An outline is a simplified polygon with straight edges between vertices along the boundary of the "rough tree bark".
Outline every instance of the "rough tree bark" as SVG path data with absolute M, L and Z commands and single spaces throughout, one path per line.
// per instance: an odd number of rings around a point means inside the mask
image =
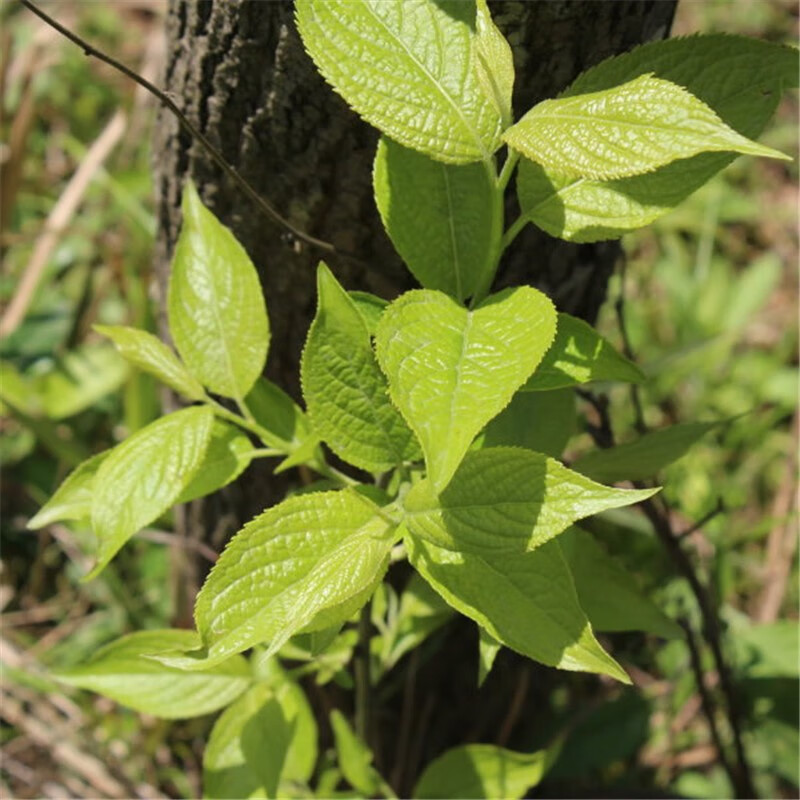
M 163 84 L 216 147 L 276 209 L 298 228 L 357 256 L 361 264 L 343 260 L 331 264 L 345 287 L 365 289 L 389 299 L 413 284 L 384 233 L 372 199 L 371 168 L 377 136 L 326 85 L 303 50 L 293 22 L 292 4 L 284 1 L 170 0 L 168 16 L 168 61 Z M 157 269 L 162 310 L 170 257 L 180 225 L 180 194 L 185 178 L 191 175 L 205 201 L 241 240 L 259 270 L 267 301 L 273 333 L 267 373 L 296 396 L 298 360 L 315 303 L 314 266 L 323 254 L 293 239 L 262 215 L 187 136 L 167 112 L 162 112 L 157 123 L 155 159 L 159 213 Z M 547 2 L 508 2 L 491 2 L 494 17 L 513 45 L 517 74 L 514 104 L 517 114 L 563 89 L 583 70 L 609 56 L 668 34 L 677 0 L 551 0 Z M 557 241 L 529 226 L 502 263 L 497 284 L 532 283 L 550 294 L 561 309 L 592 320 L 605 296 L 607 282 L 619 253 L 618 244 L 572 245 Z M 428 687 L 449 710 L 448 730 L 428 735 L 429 747 L 439 748 L 453 732 L 482 734 L 471 725 L 499 726 L 508 706 L 510 688 L 497 691 L 476 724 L 474 676 L 470 667 L 460 679 L 450 674 L 426 677 Z M 278 497 L 264 473 L 244 482 L 245 499 L 237 498 L 236 514 L 245 520 Z M 521 663 L 509 660 L 494 680 L 512 686 L 509 670 L 521 671 Z M 454 643 L 474 665 L 472 633 Z M 224 510 L 216 499 L 212 517 Z

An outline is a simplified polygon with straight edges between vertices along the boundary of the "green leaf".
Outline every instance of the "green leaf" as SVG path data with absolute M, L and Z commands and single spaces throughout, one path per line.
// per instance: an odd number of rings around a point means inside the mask
M 545 355 L 540 365 L 522 388 L 523 391 L 545 391 L 600 381 L 618 381 L 634 383 L 643 383 L 646 377 L 635 364 L 623 356 L 603 337 L 584 321 L 562 312 L 558 314 L 557 333 L 552 345 Z
M 386 672 L 396 665 L 403 656 L 414 649 L 429 636 L 453 617 L 453 611 L 418 573 L 413 572 L 400 598 L 399 607 L 394 615 L 390 614 L 388 621 L 375 624 L 382 633 L 373 637 L 371 644 L 371 651 L 379 661 L 381 669 Z M 373 608 L 375 613 L 375 601 L 380 597 L 380 593 L 376 593 Z
M 576 470 L 593 479 L 611 483 L 624 480 L 638 480 L 652 477 L 668 465 L 682 457 L 693 444 L 720 423 L 695 422 L 679 424 L 645 434 L 634 441 L 610 448 L 592 451 L 576 461 L 573 465 Z
M 595 630 L 606 632 L 625 631 L 647 631 L 666 638 L 678 638 L 683 635 L 680 627 L 656 607 L 642 592 L 631 574 L 618 563 L 590 533 L 573 526 L 559 537 L 558 542 L 571 571 L 580 603 Z
M 582 74 L 566 92 L 566 96 L 610 89 L 636 76 L 649 73 L 683 86 L 715 111 L 725 123 L 744 135 L 753 138 L 761 133 L 775 110 L 783 90 L 797 85 L 800 69 L 797 49 L 749 38 L 715 34 L 671 39 L 644 45 L 628 53 L 607 60 Z M 650 174 L 606 182 L 563 176 L 525 160 L 521 162 L 517 180 L 518 193 L 523 214 L 551 235 L 578 242 L 587 242 L 618 237 L 627 231 L 647 225 L 676 206 L 734 159 L 734 155 L 708 153 L 677 161 Z
M 96 472 L 91 509 L 91 524 L 98 541 L 96 565 L 84 580 L 94 578 L 108 563 L 118 551 L 137 531 L 157 518 L 174 504 L 195 475 L 203 460 L 212 431 L 213 413 L 209 407 L 192 407 L 172 413 L 143 428 L 110 451 Z
M 304 396 L 314 429 L 336 454 L 351 464 L 371 472 L 383 472 L 407 461 L 418 460 L 420 452 L 412 433 L 387 396 L 387 383 L 375 358 L 367 325 L 355 304 L 322 262 L 318 270 L 318 310 L 309 332 L 301 363 L 301 379 Z
M 205 798 L 238 800 L 242 798 L 294 796 L 293 784 L 303 786 L 311 778 L 317 755 L 317 728 L 312 711 L 300 687 L 287 679 L 279 683 L 258 683 L 219 716 L 212 730 L 203 757 L 203 794 Z
M 147 657 L 156 652 L 195 646 L 199 641 L 196 633 L 184 630 L 147 630 L 127 635 L 102 648 L 86 664 L 55 672 L 54 676 L 61 682 L 93 691 L 140 712 L 167 719 L 181 719 L 204 715 L 220 709 L 235 700 L 251 683 L 250 667 L 240 655 L 201 672 L 187 673 Z
M 268 379 L 260 377 L 245 398 L 245 404 L 262 430 L 262 436 L 268 446 L 284 451 L 289 454 L 275 470 L 276 474 L 300 463 L 309 463 L 313 465 L 320 457 L 318 446 L 319 438 L 313 431 L 306 415 L 287 393 Z
M 4 404 L 12 407 L 32 417 L 39 417 L 43 412 L 40 397 L 26 377 L 22 375 L 15 365 L 7 361 L 0 361 L 0 399 Z
M 27 524 L 28 529 L 36 530 L 58 521 L 67 520 L 86 520 L 90 519 L 93 487 L 96 473 L 110 451 L 105 451 L 94 456 L 83 462 L 70 473 L 53 495 Z
M 202 203 L 192 183 L 187 181 L 183 198 L 183 225 L 175 251 L 168 291 L 168 312 L 170 332 L 180 355 L 192 374 L 204 385 L 217 394 L 240 400 L 246 395 L 263 370 L 269 343 L 269 326 L 265 303 L 257 273 L 247 254 L 232 234 Z
M 254 448 L 249 438 L 235 426 L 215 419 L 206 452 L 195 476 L 181 494 L 176 503 L 181 504 L 212 493 L 232 482 L 247 468 L 250 463 Z
M 602 486 L 567 468 L 551 458 L 520 448 L 498 447 L 469 452 L 447 487 L 437 496 L 429 480 L 420 481 L 405 497 L 406 525 L 413 535 L 438 546 L 457 552 L 491 553 L 504 551 L 519 553 L 537 548 L 564 531 L 573 522 L 604 510 L 626 506 L 641 501 L 658 490 L 626 490 Z
M 551 542 L 529 552 L 484 550 L 479 553 L 461 552 L 439 547 L 410 533 L 405 539 L 411 563 L 443 598 L 454 608 L 486 629 L 493 638 L 515 651 L 544 664 L 566 670 L 595 672 L 609 675 L 628 684 L 628 676 L 596 641 L 589 622 L 580 606 L 568 567 L 556 542 Z
M 31 382 L 31 387 L 39 396 L 45 416 L 55 420 L 65 419 L 92 407 L 102 398 L 120 388 L 130 372 L 128 366 L 111 345 L 104 344 L 98 345 L 83 345 L 57 359 L 52 369 L 34 377 Z
M 735 152 L 791 160 L 788 156 L 750 140 L 725 124 L 711 108 L 681 86 L 650 74 L 644 74 L 617 87 L 581 95 L 572 95 L 539 103 L 503 135 L 506 143 L 543 167 L 563 174 L 599 180 L 609 180 L 647 173 L 678 159 L 687 158 L 702 152 Z
M 325 79 L 361 117 L 399 143 L 447 163 L 463 163 L 488 159 L 499 144 L 501 119 L 492 101 L 485 96 L 472 64 L 476 22 L 474 3 L 442 0 L 299 0 L 296 6 L 298 28 L 306 48 Z
M 320 613 L 336 608 L 340 613 L 340 621 L 349 618 L 354 610 L 349 602 L 355 597 L 366 603 L 365 591 L 371 591 L 388 566 L 388 554 L 394 540 L 394 526 L 373 503 L 354 491 L 343 490 L 338 492 L 321 492 L 291 497 L 252 520 L 228 544 L 212 570 L 198 596 L 195 608 L 195 620 L 208 650 L 207 661 L 214 663 L 260 643 L 269 643 L 267 655 L 274 653 L 293 635 L 306 627 L 312 620 L 320 619 L 320 628 L 335 624 L 335 618 L 320 618 Z M 196 666 L 207 662 L 197 659 Z
M 487 282 L 487 273 L 494 267 L 492 253 L 502 220 L 494 212 L 496 190 L 491 175 L 484 164 L 450 165 L 435 161 L 425 155 L 403 147 L 383 137 L 378 145 L 373 175 L 376 204 L 390 239 L 410 270 L 423 287 L 442 291 L 463 302 Z
M 491 296 L 469 311 L 444 294 L 428 290 L 415 290 L 404 294 L 386 309 L 378 326 L 376 345 L 378 360 L 389 379 L 390 395 L 421 443 L 429 475 L 436 490 L 441 491 L 452 476 L 475 435 L 508 404 L 515 392 L 533 372 L 552 341 L 555 333 L 556 313 L 550 300 L 535 289 L 526 286 L 507 290 Z
M 481 448 L 504 446 L 518 446 L 557 458 L 561 455 L 569 440 L 576 430 L 576 413 L 574 393 L 568 389 L 543 392 L 517 392 L 508 406 L 490 422 L 478 440 Z
M 501 118 L 504 129 L 513 123 L 512 99 L 514 76 L 513 54 L 509 44 L 493 21 L 486 0 L 477 0 L 476 27 L 477 34 L 474 51 L 474 67 L 483 92 L 492 102 Z
M 204 396 L 203 387 L 189 372 L 172 351 L 154 335 L 146 331 L 126 326 L 117 326 L 95 325 L 94 330 L 110 339 L 124 358 L 140 369 L 154 376 L 162 382 L 190 400 L 201 400 Z
M 386 300 L 368 292 L 360 291 L 349 291 L 348 295 L 354 303 L 363 317 L 369 331 L 370 336 L 374 336 L 380 317 L 388 304 Z
M 747 678 L 800 678 L 800 646 L 798 640 L 799 629 L 796 620 L 779 620 L 774 622 L 754 625 L 735 624 L 730 637 L 737 667 Z
M 355 733 L 342 713 L 335 708 L 330 715 L 331 726 L 333 731 L 339 767 L 348 783 L 355 789 L 366 797 L 372 797 L 379 793 L 382 782 L 381 777 L 372 765 L 373 755 L 369 748 Z
M 509 750 L 489 744 L 471 744 L 450 749 L 430 763 L 422 773 L 412 793 L 413 798 L 503 798 L 513 800 L 524 797 L 529 789 L 537 785 L 557 756 L 558 749 L 543 750 L 528 754 Z
M 501 649 L 502 645 L 488 633 L 485 628 L 478 626 L 479 640 L 479 653 L 478 686 L 482 686 L 491 671 L 497 655 Z

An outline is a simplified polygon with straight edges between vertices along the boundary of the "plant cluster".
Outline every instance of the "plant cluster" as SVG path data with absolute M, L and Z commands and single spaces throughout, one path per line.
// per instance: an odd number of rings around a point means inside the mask
M 621 489 L 603 484 L 650 477 L 709 429 L 702 423 L 662 430 L 629 446 L 589 454 L 568 468 L 557 460 L 574 428 L 573 388 L 596 382 L 643 382 L 643 373 L 587 324 L 557 310 L 543 293 L 526 285 L 491 293 L 501 256 L 528 222 L 571 242 L 613 238 L 650 223 L 680 203 L 740 153 L 785 159 L 782 154 L 753 141 L 769 120 L 782 90 L 797 83 L 796 50 L 731 36 L 697 36 L 646 45 L 587 70 L 560 97 L 539 103 L 515 121 L 511 105 L 514 71 L 511 49 L 491 19 L 485 0 L 473 3 L 426 0 L 297 0 L 297 22 L 304 44 L 322 75 L 353 109 L 382 133 L 374 164 L 375 201 L 390 239 L 421 287 L 390 301 L 343 287 L 323 262 L 317 271 L 317 307 L 300 364 L 304 409 L 262 375 L 270 346 L 269 318 L 255 268 L 232 234 L 206 209 L 191 182 L 183 195 L 184 220 L 170 275 L 167 312 L 174 350 L 146 331 L 122 326 L 97 326 L 133 365 L 156 377 L 190 403 L 79 465 L 29 523 L 34 529 L 61 520 L 88 520 L 97 540 L 94 578 L 136 533 L 177 505 L 211 493 L 238 478 L 256 458 L 279 458 L 276 473 L 303 465 L 318 477 L 248 523 L 228 544 L 196 598 L 194 630 L 139 631 L 108 645 L 88 663 L 60 673 L 59 678 L 158 717 L 183 718 L 225 709 L 213 727 L 204 762 L 206 796 L 330 796 L 341 775 L 360 794 L 393 796 L 365 747 L 366 712 L 360 708 L 355 731 L 338 711 L 330 717 L 339 756 L 339 769 L 317 770 L 316 722 L 289 663 L 324 677 L 350 662 L 358 634 L 348 626 L 357 615 L 380 631 L 369 662 L 375 681 L 435 627 L 407 628 L 415 615 L 443 620 L 454 610 L 479 625 L 481 678 L 503 645 L 551 667 L 603 674 L 628 683 L 627 673 L 596 639 L 595 631 L 647 630 L 670 638 L 681 630 L 639 592 L 631 578 L 577 522 L 594 514 L 648 499 L 657 488 Z M 418 797 L 521 796 L 540 780 L 560 745 L 528 755 L 489 745 L 459 747 L 429 764 L 414 789 Z M 416 572 L 399 601 L 383 583 L 389 568 L 406 559 Z M 515 177 L 520 217 L 505 221 L 505 194 Z

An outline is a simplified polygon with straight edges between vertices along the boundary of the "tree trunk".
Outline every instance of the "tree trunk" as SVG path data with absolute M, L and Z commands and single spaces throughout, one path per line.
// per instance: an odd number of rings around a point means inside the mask
M 357 261 L 339 259 L 331 265 L 345 288 L 368 290 L 388 299 L 414 285 L 385 234 L 373 202 L 370 173 L 378 134 L 355 115 L 318 75 L 296 32 L 291 3 L 217 0 L 170 0 L 168 19 L 168 59 L 164 87 L 214 145 L 276 210 L 297 228 L 359 257 Z M 324 254 L 288 235 L 253 205 L 177 124 L 169 112 L 162 112 L 157 123 L 155 161 L 159 227 L 157 262 L 159 301 L 163 311 L 170 258 L 180 226 L 180 194 L 187 175 L 194 180 L 205 202 L 235 233 L 257 266 L 267 301 L 272 330 L 272 346 L 266 373 L 297 397 L 299 358 L 315 303 L 315 265 Z M 547 2 L 509 2 L 491 2 L 493 16 L 513 46 L 517 76 L 514 103 L 517 115 L 565 88 L 581 71 L 611 55 L 668 35 L 675 7 L 673 0 L 551 0 Z M 448 640 L 451 651 L 444 664 L 425 665 L 420 706 L 436 698 L 445 710 L 443 721 L 427 731 L 426 747 L 436 751 L 461 734 L 493 738 L 503 720 L 515 685 L 532 665 L 508 655 L 500 659 L 490 680 L 491 700 L 479 699 L 475 688 L 476 640 L 473 627 L 462 622 Z M 546 291 L 562 310 L 593 320 L 605 295 L 607 282 L 619 253 L 619 244 L 573 245 L 553 239 L 529 225 L 502 263 L 496 284 L 530 283 Z M 280 498 L 282 486 L 263 473 L 243 481 L 234 505 L 240 523 Z M 386 708 L 381 730 L 394 731 L 400 727 L 398 711 Z M 212 499 L 214 519 L 231 510 L 231 497 Z M 528 698 L 541 698 L 551 679 L 537 672 L 537 685 Z M 379 750 L 391 753 L 401 746 L 392 732 L 391 741 L 375 742 Z M 471 667 L 452 673 L 453 657 L 464 657 Z M 413 762 L 414 738 L 423 732 L 413 728 L 409 757 Z M 400 789 L 408 792 L 409 775 L 400 775 Z M 222 537 L 232 532 L 233 524 L 220 529 Z M 187 517 L 202 513 L 194 506 Z

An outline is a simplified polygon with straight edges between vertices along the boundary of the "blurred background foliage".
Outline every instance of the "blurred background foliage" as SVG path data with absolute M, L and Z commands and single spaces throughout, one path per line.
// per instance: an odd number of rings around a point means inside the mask
M 32 533 L 24 525 L 75 464 L 121 440 L 159 415 L 160 397 L 151 379 L 130 369 L 90 328 L 96 322 L 154 328 L 150 257 L 155 229 L 150 172 L 153 103 L 121 76 L 91 59 L 19 8 L 7 3 L 2 8 L 2 122 L 0 129 L 3 336 L 0 348 L 2 499 L 0 746 L 0 795 L 10 797 L 199 797 L 203 745 L 212 721 L 206 718 L 176 723 L 142 717 L 112 702 L 56 684 L 47 671 L 82 662 L 101 645 L 129 631 L 172 625 L 171 520 L 138 535 L 97 580 L 81 585 L 91 549 L 88 530 L 63 523 Z M 793 163 L 741 158 L 672 214 L 649 229 L 626 238 L 626 262 L 612 282 L 599 327 L 617 345 L 624 343 L 622 321 L 632 353 L 651 378 L 641 394 L 642 418 L 651 429 L 689 420 L 720 422 L 661 476 L 674 529 L 689 531 L 682 543 L 715 593 L 745 717 L 745 744 L 761 797 L 798 796 L 797 390 L 798 386 L 797 96 L 785 99 L 763 142 L 794 155 Z M 557 764 L 532 796 L 645 796 L 728 797 L 733 793 L 709 735 L 685 642 L 636 634 L 611 636 L 611 647 L 634 678 L 634 688 L 613 687 L 592 677 L 546 671 L 540 718 L 518 722 L 517 740 L 539 746 L 571 719 L 569 736 Z M 163 0 L 128 0 L 123 5 L 61 1 L 55 9 L 60 20 L 144 75 L 157 76 L 162 56 Z M 692 617 L 693 604 L 644 517 L 629 509 L 599 518 L 591 528 L 671 617 Z M 674 33 L 726 31 L 783 42 L 796 40 L 797 8 L 790 0 L 723 2 L 681 2 Z M 610 414 L 620 441 L 636 438 L 636 403 L 626 387 L 608 387 Z M 566 451 L 572 459 L 591 447 L 588 433 L 579 433 Z M 446 647 L 446 626 L 430 634 L 429 647 Z M 700 652 L 713 693 L 716 679 L 708 653 Z M 399 652 L 385 668 L 403 672 L 408 657 Z M 582 403 L 580 412 L 593 424 L 593 407 Z M 379 593 L 376 620 L 387 599 Z

